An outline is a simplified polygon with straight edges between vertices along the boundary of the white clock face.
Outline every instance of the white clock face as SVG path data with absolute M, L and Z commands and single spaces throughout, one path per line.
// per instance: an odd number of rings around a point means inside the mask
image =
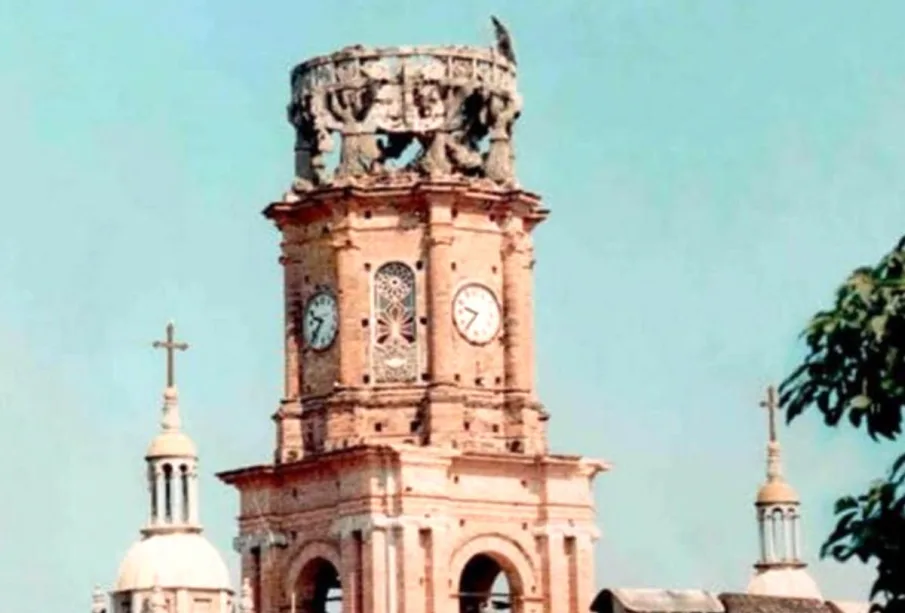
M 475 283 L 470 283 L 461 287 L 456 294 L 453 303 L 453 316 L 456 327 L 462 336 L 471 343 L 478 344 L 486 344 L 495 338 L 499 330 L 501 321 L 500 306 L 493 292 L 485 286 Z
M 305 307 L 303 317 L 303 338 L 306 346 L 316 351 L 322 351 L 331 346 L 337 334 L 338 328 L 338 311 L 336 299 L 330 291 L 320 290 L 309 299 Z

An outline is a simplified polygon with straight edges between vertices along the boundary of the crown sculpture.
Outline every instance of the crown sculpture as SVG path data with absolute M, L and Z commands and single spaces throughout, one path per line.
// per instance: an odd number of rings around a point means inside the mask
M 294 201 L 299 195 L 317 188 L 411 183 L 419 179 L 484 182 L 487 187 L 515 188 L 513 145 L 513 126 L 521 111 L 521 100 L 516 90 L 516 65 L 510 34 L 497 19 L 492 17 L 497 39 L 495 47 L 426 46 L 371 49 L 358 45 L 300 63 L 291 73 L 292 96 L 287 115 L 296 131 L 295 158 L 295 180 L 285 200 Z M 335 168 L 328 168 L 328 155 L 335 151 L 337 133 L 339 137 L 339 158 Z

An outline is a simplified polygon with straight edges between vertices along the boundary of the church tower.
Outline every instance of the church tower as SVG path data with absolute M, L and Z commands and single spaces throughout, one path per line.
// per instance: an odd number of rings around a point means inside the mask
M 294 181 L 290 191 L 263 212 L 281 232 L 285 314 L 284 398 L 274 416 L 276 435 L 273 463 L 221 473 L 220 478 L 240 491 L 239 536 L 235 543 L 259 613 L 317 613 L 340 606 L 345 613 L 454 613 L 492 608 L 527 613 L 586 612 L 594 586 L 593 542 L 596 537 L 592 479 L 607 467 L 602 462 L 549 452 L 545 430 L 548 414 L 535 396 L 532 298 L 533 230 L 549 216 L 538 196 L 521 188 L 515 180 L 513 134 L 521 109 L 512 41 L 506 29 L 494 18 L 498 44 L 492 48 L 454 46 L 369 49 L 357 45 L 301 63 L 292 72 L 288 116 L 296 132 Z
M 771 386 L 767 391 L 767 397 L 761 404 L 768 412 L 768 432 L 766 480 L 758 490 L 755 503 L 760 547 L 760 556 L 747 589 L 748 594 L 822 600 L 818 586 L 806 569 L 806 563 L 801 560 L 800 501 L 797 493 L 783 476 L 780 445 L 777 436 L 775 416 L 778 408 L 775 388 Z

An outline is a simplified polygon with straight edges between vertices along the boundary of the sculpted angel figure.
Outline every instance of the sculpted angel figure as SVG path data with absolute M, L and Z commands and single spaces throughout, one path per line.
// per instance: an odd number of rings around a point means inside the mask
M 521 97 L 515 92 L 502 93 L 498 92 L 492 92 L 489 97 L 485 109 L 486 124 L 489 130 L 490 145 L 484 163 L 485 176 L 493 181 L 506 184 L 514 182 L 514 149 L 512 143 L 513 125 L 520 115 L 522 106 Z
M 156 576 L 155 578 L 155 582 L 150 595 L 144 602 L 142 608 L 142 613 L 167 613 L 167 603 Z
M 324 102 L 321 96 L 306 94 L 302 99 L 290 105 L 288 110 L 290 122 L 296 127 L 295 162 L 296 180 L 294 186 L 297 190 L 306 189 L 323 184 L 326 180 L 326 166 L 325 155 L 332 150 L 333 142 L 329 131 L 325 124 L 325 113 Z
M 473 86 L 451 85 L 442 85 L 438 83 L 425 83 L 415 93 L 415 101 L 420 113 L 426 116 L 440 116 L 442 120 L 442 128 L 417 136 L 423 147 L 423 153 L 415 162 L 415 169 L 432 177 L 444 176 L 457 172 L 464 174 L 473 174 L 481 167 L 481 156 L 477 149 L 474 129 L 479 104 L 475 103 L 480 94 L 479 89 Z
M 238 605 L 238 609 L 237 613 L 255 613 L 254 604 L 254 599 L 253 592 L 249 577 L 244 577 L 242 584 L 241 593 Z
M 373 108 L 382 108 L 382 103 L 375 106 L 375 102 L 381 102 L 379 95 L 383 89 L 376 85 L 362 90 L 341 90 L 330 92 L 327 98 L 328 109 L 341 124 L 342 140 L 339 165 L 336 172 L 337 178 L 371 173 L 380 170 L 382 152 L 376 135 L 369 125 L 369 114 Z
M 509 31 L 496 16 L 491 15 L 491 19 L 494 29 L 496 40 L 496 46 L 499 53 L 508 59 L 513 65 L 517 64 L 514 49 L 514 44 L 511 35 Z

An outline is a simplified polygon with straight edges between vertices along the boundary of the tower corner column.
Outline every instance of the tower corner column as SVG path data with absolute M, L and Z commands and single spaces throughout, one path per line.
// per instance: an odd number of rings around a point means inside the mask
M 529 401 L 533 400 L 533 383 L 535 363 L 533 336 L 532 282 L 533 250 L 530 234 L 525 231 L 523 220 L 518 217 L 512 217 L 508 223 L 504 233 L 502 256 L 503 284 L 503 299 L 505 339 L 504 366 L 507 394 L 519 396 Z
M 332 244 L 335 255 L 336 285 L 338 312 L 338 339 L 341 339 L 338 359 L 339 363 L 337 381 L 341 387 L 348 388 L 360 386 L 365 369 L 365 330 L 360 324 L 361 317 L 367 315 L 358 310 L 364 305 L 370 306 L 369 295 L 370 277 L 362 273 L 363 269 L 360 250 L 357 240 L 357 233 L 354 227 L 355 213 L 350 211 L 344 226 L 336 229 Z
M 451 294 L 452 290 L 451 275 L 453 233 L 452 210 L 455 202 L 454 195 L 445 193 L 430 193 L 426 195 L 429 214 L 428 225 L 428 282 L 429 336 L 429 368 L 431 383 L 435 386 L 453 386 L 452 329 Z
M 388 600 L 388 590 L 390 582 L 390 578 L 387 573 L 387 536 L 385 530 L 377 525 L 371 524 L 363 532 L 362 581 L 362 613 L 392 613 Z
M 278 261 L 283 268 L 284 294 L 284 387 L 283 396 L 287 399 L 294 399 L 298 398 L 302 384 L 303 374 L 301 367 L 301 360 L 300 331 L 298 327 L 303 306 L 295 288 L 299 287 L 297 280 L 301 269 L 300 259 L 294 255 L 290 244 L 285 239 L 281 244 L 282 253 Z

